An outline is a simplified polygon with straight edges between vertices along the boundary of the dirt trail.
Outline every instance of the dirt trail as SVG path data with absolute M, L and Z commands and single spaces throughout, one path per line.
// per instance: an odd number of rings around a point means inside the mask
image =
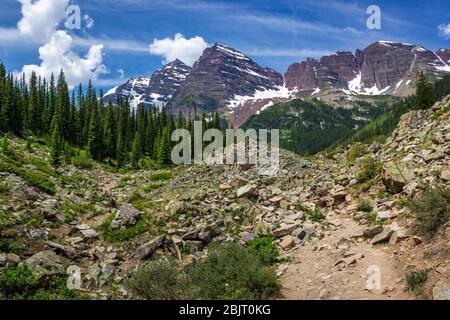
M 414 297 L 404 290 L 404 272 L 395 257 L 393 250 L 386 243 L 374 246 L 367 242 L 356 239 L 351 236 L 360 233 L 363 228 L 350 218 L 336 215 L 328 217 L 328 221 L 335 225 L 334 229 L 325 232 L 325 238 L 312 242 L 307 242 L 285 256 L 291 260 L 281 278 L 283 287 L 282 294 L 282 299 L 304 299 L 313 300 L 317 299 L 334 300 L 346 299 L 361 300 L 414 299 Z M 380 284 L 377 288 L 375 283 L 377 267 L 379 271 Z M 372 290 L 367 289 L 367 279 L 372 285 Z

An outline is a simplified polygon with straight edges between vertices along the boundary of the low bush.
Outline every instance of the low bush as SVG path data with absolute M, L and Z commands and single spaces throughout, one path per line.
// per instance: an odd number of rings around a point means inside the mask
M 278 260 L 278 255 L 279 253 L 277 247 L 274 242 L 275 238 L 266 236 L 261 236 L 253 239 L 248 243 L 248 248 L 250 252 L 256 254 L 260 258 L 262 263 L 268 265 L 275 264 Z
M 84 151 L 80 151 L 79 154 L 71 159 L 73 165 L 78 168 L 81 169 L 92 169 L 92 168 L 94 164 L 93 160 L 90 158 L 87 152 L 83 150 Z
M 228 243 L 220 245 L 218 244 L 211 245 L 206 260 L 198 261 L 189 267 L 188 272 L 194 282 L 198 287 L 199 299 L 251 300 L 263 300 L 275 297 L 279 293 L 280 285 L 274 270 L 270 267 L 264 266 L 260 258 L 255 254 L 236 243 Z
M 134 272 L 130 278 L 125 281 L 125 286 L 134 294 L 139 298 L 149 300 L 184 300 L 191 299 L 196 295 L 192 281 L 180 264 L 179 261 L 173 258 L 167 258 L 163 257 L 153 261 L 143 264 Z
M 375 161 L 372 157 L 367 157 L 361 160 L 361 168 L 356 177 L 357 182 L 360 184 L 367 182 L 370 180 L 374 179 L 380 172 L 381 171 L 381 167 L 379 163 Z
M 345 159 L 346 164 L 350 164 L 356 160 L 357 159 L 367 154 L 369 152 L 368 151 L 365 145 L 361 143 L 354 143 L 349 149 L 346 155 L 346 161 Z
M 368 213 L 373 211 L 373 208 L 372 204 L 368 201 L 366 200 L 362 200 L 358 202 L 357 211 L 363 212 L 367 212 Z
M 410 210 L 416 216 L 416 222 L 415 231 L 420 234 L 432 237 L 444 223 L 448 222 L 450 218 L 450 188 L 445 189 L 435 189 L 424 191 L 414 198 L 409 201 L 407 205 Z
M 144 264 L 125 281 L 127 288 L 139 298 L 152 300 L 157 299 L 163 300 L 186 299 L 199 299 L 214 300 L 218 299 L 235 300 L 257 300 L 273 298 L 279 293 L 280 285 L 274 270 L 270 267 L 264 265 L 257 254 L 235 243 L 215 244 L 210 246 L 207 258 L 197 261 L 184 269 L 177 260 L 162 258 Z
M 406 273 L 405 279 L 406 281 L 406 286 L 409 291 L 417 295 L 422 294 L 423 292 L 423 286 L 427 279 L 428 275 L 428 273 L 432 270 L 428 269 L 427 269 L 415 272 L 410 271 Z

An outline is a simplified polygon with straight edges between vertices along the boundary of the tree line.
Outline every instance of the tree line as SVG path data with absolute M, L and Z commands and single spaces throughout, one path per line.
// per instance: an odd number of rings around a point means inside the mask
M 51 161 L 54 166 L 60 165 L 66 152 L 74 147 L 86 150 L 93 159 L 120 166 L 131 164 L 138 167 L 141 158 L 148 157 L 163 165 L 171 164 L 171 152 L 173 145 L 171 134 L 174 129 L 186 129 L 193 133 L 194 121 L 202 121 L 204 130 L 221 127 L 221 120 L 218 113 L 211 115 L 203 114 L 187 118 L 180 113 L 176 116 L 166 112 L 165 108 L 146 108 L 141 103 L 136 110 L 132 109 L 127 99 L 118 98 L 114 103 L 111 99 L 105 104 L 102 89 L 98 95 L 90 81 L 85 91 L 80 83 L 76 90 L 69 90 L 63 69 L 55 80 L 53 73 L 49 81 L 33 73 L 28 80 L 24 75 L 18 78 L 11 73 L 7 73 L 4 65 L 0 63 L 0 134 L 10 133 L 19 137 L 36 136 L 46 138 L 51 148 Z

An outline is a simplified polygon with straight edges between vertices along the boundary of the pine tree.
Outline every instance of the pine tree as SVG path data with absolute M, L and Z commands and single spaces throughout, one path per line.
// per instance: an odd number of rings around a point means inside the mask
M 132 148 L 132 153 L 131 158 L 133 166 L 137 167 L 142 156 L 141 139 L 141 137 L 139 131 L 138 131 L 135 136 L 135 137 Z
M 37 77 L 35 72 L 32 72 L 29 84 L 30 87 L 28 113 L 28 129 L 35 135 L 39 135 L 40 123 L 40 114 L 39 99 L 37 83 Z
M 419 109 L 427 109 L 431 107 L 433 105 L 434 99 L 433 87 L 432 86 L 428 81 L 424 73 L 422 71 L 419 75 L 419 78 L 416 84 L 416 108 Z
M 64 144 L 64 140 L 61 131 L 61 121 L 59 112 L 53 117 L 50 143 L 51 149 L 50 154 L 51 158 L 51 162 L 54 167 L 58 167 L 61 163 L 62 158 L 63 154 Z
M 158 143 L 157 158 L 159 164 L 162 165 L 167 165 L 171 164 L 171 142 L 170 138 L 169 127 L 165 127 L 161 135 Z
M 110 99 L 107 109 L 105 117 L 104 134 L 105 156 L 111 160 L 116 158 L 117 139 L 117 135 L 116 118 L 112 102 Z
M 101 160 L 102 158 L 103 147 L 102 138 L 102 134 L 101 125 L 99 117 L 99 113 L 97 103 L 94 99 L 93 102 L 93 106 L 90 121 L 88 139 L 88 150 L 92 158 L 96 160 Z M 95 99 L 95 93 L 94 96 Z

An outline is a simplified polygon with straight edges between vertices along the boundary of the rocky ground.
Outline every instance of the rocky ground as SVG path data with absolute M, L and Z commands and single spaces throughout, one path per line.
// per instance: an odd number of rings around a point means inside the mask
M 81 267 L 82 292 L 94 299 L 132 299 L 122 282 L 138 264 L 157 255 L 173 255 L 187 264 L 203 256 L 210 241 L 240 241 L 243 245 L 260 234 L 274 235 L 281 254 L 281 261 L 277 266 L 283 287 L 280 299 L 417 299 L 450 297 L 450 223 L 446 223 L 433 239 L 414 234 L 415 215 L 404 206 L 406 201 L 426 189 L 449 186 L 450 174 L 450 96 L 427 111 L 413 111 L 403 116 L 397 129 L 385 144 L 374 144 L 367 147 L 358 146 L 306 158 L 282 151 L 280 173 L 275 177 L 260 176 L 256 166 L 193 166 L 162 170 L 115 172 L 110 168 L 96 164 L 86 170 L 67 165 L 56 172 L 44 163 L 31 159 L 48 157 L 48 149 L 35 143 L 30 151 L 22 140 L 13 140 L 12 147 L 23 160 L 23 170 L 38 171 L 55 184 L 56 192 L 46 192 L 30 185 L 30 180 L 22 171 L 13 173 L 9 170 L 0 171 L 0 268 L 27 264 L 41 280 L 50 275 L 65 274 L 69 265 Z M 414 294 L 408 291 L 405 284 L 406 272 L 429 270 L 423 292 Z M 380 282 L 372 282 L 374 276 L 379 275 Z

